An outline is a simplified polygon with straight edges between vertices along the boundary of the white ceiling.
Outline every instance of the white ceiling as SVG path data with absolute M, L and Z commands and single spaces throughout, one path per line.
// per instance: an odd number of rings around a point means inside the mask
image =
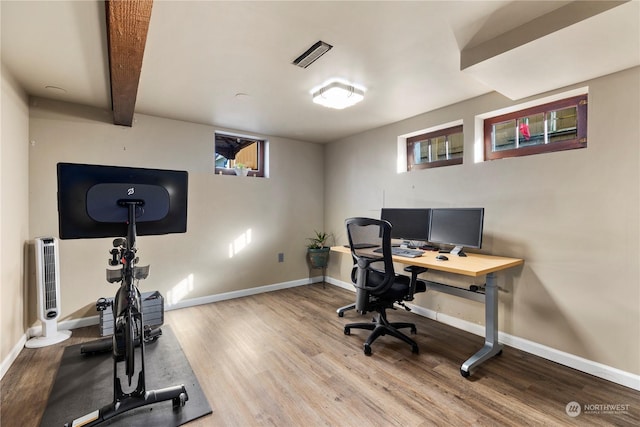
M 512 98 L 528 96 L 627 68 L 640 65 L 640 1 L 634 0 L 619 7 L 616 2 L 580 2 L 579 7 L 567 1 L 416 1 L 412 2 L 198 1 L 154 1 L 135 112 L 211 125 L 257 135 L 271 135 L 316 142 L 326 142 L 391 123 L 496 90 Z M 2 61 L 28 94 L 107 109 L 111 109 L 104 2 L 100 1 L 1 1 Z M 311 103 L 310 89 L 335 76 L 368 88 L 363 102 L 347 110 L 333 110 Z M 290 63 L 319 39 L 335 47 L 305 70 Z M 569 72 L 552 66 L 555 60 L 578 65 Z M 462 51 L 476 58 L 461 72 Z M 518 40 L 527 31 L 519 45 L 495 50 L 507 40 Z M 562 20 L 562 15 L 573 14 L 582 9 L 585 19 Z M 553 22 L 545 31 L 533 30 L 540 27 Z M 551 57 L 552 48 L 562 53 Z

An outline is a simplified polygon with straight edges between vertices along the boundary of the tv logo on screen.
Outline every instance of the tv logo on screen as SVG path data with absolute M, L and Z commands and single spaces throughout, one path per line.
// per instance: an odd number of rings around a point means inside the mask
M 132 195 L 135 193 L 135 188 L 132 187 L 127 189 L 127 195 L 131 196 Z

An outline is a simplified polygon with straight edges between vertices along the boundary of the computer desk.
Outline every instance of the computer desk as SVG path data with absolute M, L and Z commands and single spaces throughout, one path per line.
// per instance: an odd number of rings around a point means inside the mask
M 524 264 L 524 260 L 520 259 L 472 253 L 467 253 L 467 257 L 461 257 L 447 253 L 448 260 L 436 260 L 438 252 L 426 251 L 422 256 L 414 258 L 392 256 L 395 262 L 414 267 L 412 272 L 414 276 L 429 269 L 431 270 L 452 273 L 472 277 L 486 276 L 486 283 L 483 289 L 473 290 L 425 280 L 427 290 L 432 290 L 484 303 L 485 307 L 485 342 L 482 348 L 462 364 L 460 371 L 463 377 L 468 377 L 475 368 L 485 361 L 502 352 L 502 346 L 498 341 L 498 290 L 496 274 L 501 271 Z M 332 251 L 351 255 L 350 248 L 342 246 L 332 246 Z

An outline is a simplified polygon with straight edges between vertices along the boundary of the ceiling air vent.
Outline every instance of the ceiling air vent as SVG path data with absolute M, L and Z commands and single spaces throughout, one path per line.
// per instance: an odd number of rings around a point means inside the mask
M 305 52 L 293 61 L 293 64 L 302 68 L 306 68 L 328 51 L 333 47 L 333 46 L 326 43 L 322 41 L 318 41 Z

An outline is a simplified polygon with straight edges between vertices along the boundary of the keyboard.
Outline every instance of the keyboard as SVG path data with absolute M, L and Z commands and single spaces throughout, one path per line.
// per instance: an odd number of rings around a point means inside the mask
M 396 247 L 391 248 L 392 255 L 407 257 L 411 258 L 420 257 L 425 252 L 417 249 L 412 249 Z M 373 252 L 382 253 L 382 248 L 378 248 Z

